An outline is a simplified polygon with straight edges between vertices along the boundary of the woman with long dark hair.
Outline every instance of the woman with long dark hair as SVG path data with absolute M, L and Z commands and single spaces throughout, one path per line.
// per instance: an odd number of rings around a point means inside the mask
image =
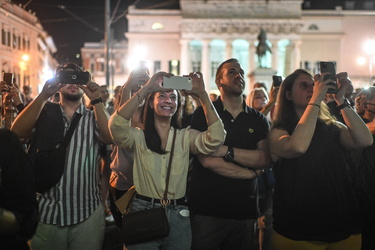
M 338 122 L 330 115 L 327 107 L 323 100 L 329 88 L 336 88 L 332 79 L 324 80 L 325 74 L 313 76 L 305 70 L 299 69 L 287 77 L 281 85 L 277 101 L 276 117 L 273 122 L 273 127 L 269 135 L 270 152 L 274 163 L 274 171 L 276 182 L 274 193 L 274 205 L 273 210 L 274 220 L 272 241 L 273 249 L 332 249 L 351 250 L 360 249 L 361 236 L 356 202 L 350 180 L 345 157 L 347 150 L 362 148 L 372 144 L 372 135 L 362 120 L 355 112 L 344 98 L 344 93 L 351 83 L 346 73 L 340 73 L 336 76 L 340 87 L 334 98 L 347 126 Z
M 171 172 L 167 197 L 171 204 L 165 206 L 170 228 L 168 236 L 157 240 L 131 245 L 127 245 L 128 249 L 190 249 L 191 239 L 189 213 L 185 198 L 187 176 L 189 161 L 189 154 L 208 154 L 216 151 L 224 141 L 225 137 L 224 127 L 213 106 L 205 89 L 201 73 L 189 73 L 192 81 L 192 90 L 185 93 L 198 97 L 204 110 L 209 127 L 207 131 L 203 132 L 188 128 L 181 129 L 180 94 L 176 90 L 162 88 L 163 77 L 168 77 L 172 75 L 164 72 L 158 72 L 134 95 L 113 114 L 110 121 L 110 128 L 113 140 L 119 147 L 129 149 L 133 154 L 133 177 L 136 194 L 130 211 L 137 211 L 160 206 L 164 202 L 163 197 L 166 186 L 166 177 L 169 158 L 172 157 Z M 143 112 L 143 129 L 130 127 L 129 122 L 132 115 L 145 98 Z M 170 155 L 175 130 L 176 136 L 173 156 Z

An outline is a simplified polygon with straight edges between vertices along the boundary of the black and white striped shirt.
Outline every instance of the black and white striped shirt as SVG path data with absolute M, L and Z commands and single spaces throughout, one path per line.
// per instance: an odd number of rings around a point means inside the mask
M 66 166 L 62 177 L 56 186 L 39 196 L 40 222 L 62 226 L 73 225 L 83 221 L 89 217 L 97 208 L 101 201 L 99 185 L 99 170 L 98 166 L 99 158 L 99 142 L 98 138 L 99 130 L 94 116 L 94 112 L 86 109 L 82 104 L 75 113 L 83 114 L 75 130 L 70 143 L 67 149 L 66 162 Z M 63 111 L 65 126 L 65 134 L 70 125 Z

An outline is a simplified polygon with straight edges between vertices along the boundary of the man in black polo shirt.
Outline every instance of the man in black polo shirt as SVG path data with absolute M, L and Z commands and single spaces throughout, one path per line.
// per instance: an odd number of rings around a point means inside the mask
M 224 145 L 213 155 L 207 156 L 200 156 L 195 158 L 191 181 L 188 194 L 190 206 L 192 213 L 192 234 L 193 238 L 192 249 L 252 249 L 254 237 L 254 223 L 257 217 L 256 203 L 254 189 L 256 183 L 254 180 L 259 173 L 261 168 L 268 167 L 270 163 L 270 159 L 266 139 L 269 128 L 268 122 L 264 115 L 246 105 L 242 96 L 245 87 L 244 72 L 237 59 L 229 59 L 220 65 L 216 74 L 216 83 L 222 95 L 213 103 L 224 124 L 227 135 Z M 195 129 L 202 131 L 207 128 L 202 108 L 198 108 L 194 114 L 191 126 Z

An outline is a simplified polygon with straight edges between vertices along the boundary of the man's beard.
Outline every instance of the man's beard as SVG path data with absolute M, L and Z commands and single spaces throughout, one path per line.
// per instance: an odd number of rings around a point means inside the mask
M 79 93 L 80 94 L 62 94 L 62 98 L 65 100 L 73 102 L 80 100 L 82 98 L 83 94 Z
M 223 91 L 228 94 L 235 96 L 242 96 L 243 94 L 243 89 L 238 88 L 234 88 L 231 86 L 222 85 Z

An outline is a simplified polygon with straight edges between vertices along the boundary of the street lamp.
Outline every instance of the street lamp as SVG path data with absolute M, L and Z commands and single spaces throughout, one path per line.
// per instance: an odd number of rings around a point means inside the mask
M 29 55 L 25 54 L 22 56 L 22 60 L 26 62 L 29 61 Z
M 26 73 L 28 69 L 30 56 L 28 54 L 24 54 L 23 56 L 22 54 L 22 62 L 21 60 L 19 64 L 21 71 L 19 86 L 20 88 L 26 85 L 28 85 L 31 83 L 26 84 L 26 82 L 25 71 Z
M 363 47 L 366 53 L 369 57 L 369 86 L 373 85 L 372 84 L 372 78 L 373 66 L 375 51 L 375 42 L 371 37 L 371 39 L 365 42 Z
M 138 44 L 133 48 L 131 53 L 128 53 L 131 55 L 128 57 L 127 66 L 130 71 L 131 71 L 139 66 L 140 62 L 145 60 L 147 55 L 147 47 L 141 44 Z

